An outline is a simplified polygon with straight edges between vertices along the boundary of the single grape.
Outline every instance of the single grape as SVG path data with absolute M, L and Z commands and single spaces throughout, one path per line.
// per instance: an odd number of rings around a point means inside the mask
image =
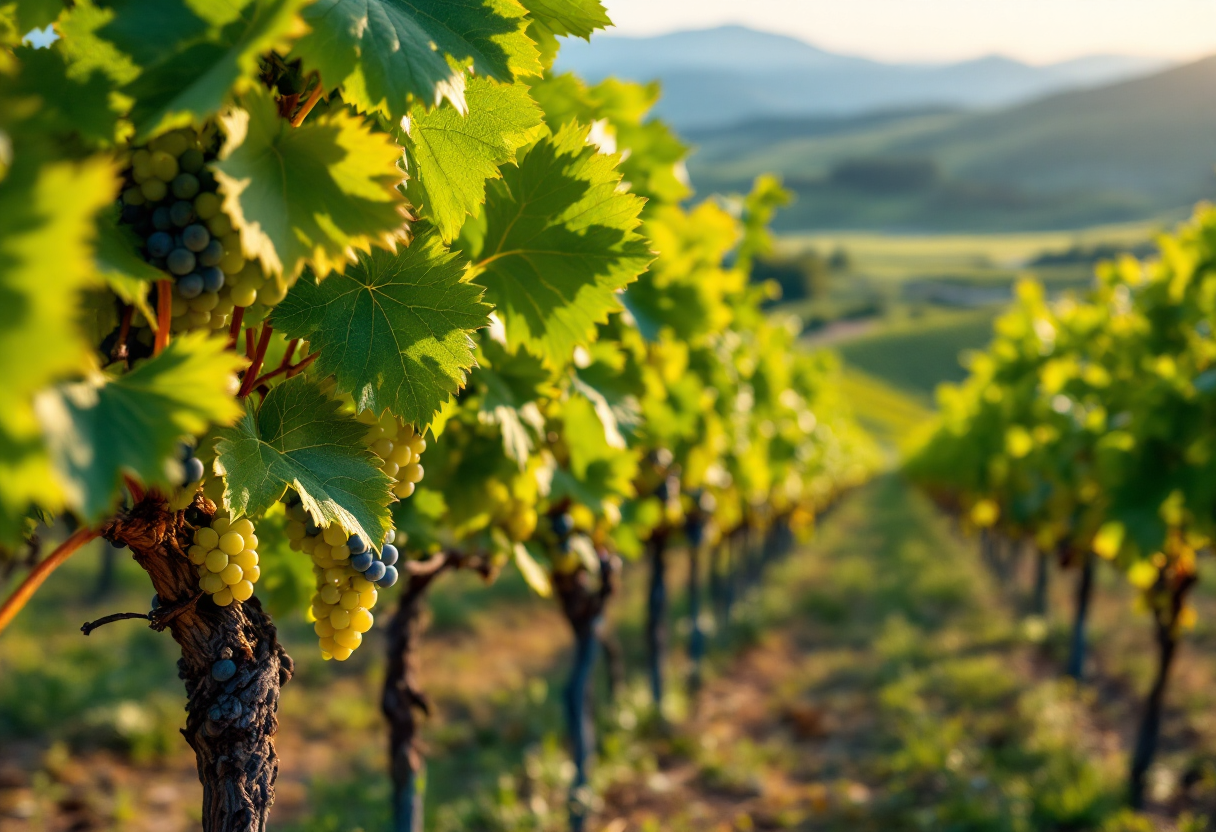
M 395 530 L 390 529 L 386 532 L 383 543 L 386 544 L 391 544 L 395 541 L 396 534 Z
M 217 215 L 221 208 L 221 203 L 219 197 L 214 193 L 205 190 L 194 199 L 194 208 L 199 219 L 206 221 Z
M 170 207 L 170 217 L 174 225 L 180 228 L 183 228 L 191 223 L 195 219 L 194 208 L 191 202 L 184 200 L 179 200 Z
M 201 150 L 194 148 L 189 148 L 182 153 L 179 159 L 179 165 L 182 170 L 192 174 L 198 173 L 202 168 L 205 162 L 205 158 Z
M 368 550 L 367 545 L 359 535 L 352 535 L 348 537 L 346 544 L 352 554 L 360 554 Z
M 224 286 L 225 280 L 225 274 L 217 267 L 213 265 L 202 269 L 201 273 L 204 287 L 207 292 L 217 292 Z
M 186 484 L 196 483 L 202 480 L 205 474 L 204 466 L 201 460 L 192 457 L 185 462 Z
M 363 573 L 367 571 L 374 561 L 374 555 L 369 550 L 361 553 L 351 556 L 350 561 L 351 568 L 358 572 Z
M 151 160 L 153 173 L 157 178 L 164 183 L 171 182 L 177 175 L 179 171 L 178 160 L 172 155 L 163 151 L 153 152 Z
M 568 513 L 564 513 L 552 518 L 551 523 L 554 533 L 560 537 L 564 537 L 570 534 L 573 530 L 574 525 L 572 516 Z
M 125 205 L 130 206 L 139 206 L 146 204 L 146 199 L 142 191 L 139 187 L 128 187 L 122 193 L 122 200 Z
M 391 565 L 385 566 L 385 575 L 376 582 L 377 586 L 384 588 L 388 588 L 394 585 L 397 581 L 399 576 L 397 568 Z
M 386 575 L 387 566 L 381 561 L 374 561 L 363 574 L 366 580 L 370 581 L 374 583 L 382 579 Z
M 164 258 L 173 250 L 173 239 L 169 234 L 163 231 L 157 231 L 150 236 L 147 241 L 147 249 L 150 256 L 158 258 Z
M 195 267 L 196 263 L 196 259 L 194 253 L 185 248 L 176 248 L 169 253 L 166 259 L 169 270 L 176 275 L 186 275 L 191 273 Z
M 223 237 L 232 232 L 233 228 L 229 218 L 226 214 L 218 213 L 206 221 L 208 226 L 212 234 L 217 237 Z
M 189 300 L 197 297 L 202 294 L 204 287 L 204 277 L 196 271 L 180 278 L 177 282 L 177 291 L 184 298 Z
M 399 558 L 399 552 L 396 546 L 390 543 L 385 543 L 381 552 L 381 561 L 387 566 L 391 566 L 395 564 Z
M 183 242 L 186 248 L 193 252 L 201 252 L 206 249 L 211 241 L 210 235 L 205 226 L 195 223 L 184 227 L 182 234 Z
M 204 249 L 199 253 L 199 261 L 205 266 L 218 266 L 224 254 L 224 248 L 220 240 L 212 239 Z
M 175 197 L 182 200 L 191 199 L 199 193 L 199 182 L 196 176 L 191 173 L 180 173 L 172 180 L 171 189 Z
M 152 178 L 143 182 L 140 187 L 144 195 L 149 202 L 158 202 L 166 197 L 168 193 L 168 189 L 166 183 L 158 178 Z
M 169 208 L 165 206 L 160 206 L 153 211 L 152 218 L 152 225 L 159 231 L 167 231 L 173 227 L 172 221 Z

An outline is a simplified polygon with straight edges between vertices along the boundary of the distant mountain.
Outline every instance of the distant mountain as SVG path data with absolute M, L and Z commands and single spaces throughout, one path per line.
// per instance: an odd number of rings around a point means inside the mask
M 691 131 L 689 137 L 699 147 L 688 168 L 699 192 L 743 190 L 759 172 L 778 171 L 799 195 L 799 201 L 778 220 L 785 229 L 874 228 L 909 230 L 1051 228 L 1140 219 L 1183 210 L 1199 199 L 1216 196 L 1216 56 L 1179 67 L 1095 89 L 1073 90 L 995 112 L 972 113 L 938 108 L 872 113 L 861 116 L 754 120 L 722 129 Z
M 716 127 L 762 117 L 809 115 L 849 115 L 873 110 L 931 106 L 990 108 L 1011 104 L 1069 88 L 1097 85 L 1150 72 L 1165 65 L 1165 61 L 1117 56 L 1096 56 L 1040 67 L 997 56 L 953 64 L 892 64 L 828 52 L 796 39 L 735 26 L 648 37 L 595 35 L 590 43 L 569 38 L 559 54 L 558 69 L 570 69 L 593 81 L 612 75 L 635 80 L 661 80 L 665 94 L 656 112 L 681 129 Z

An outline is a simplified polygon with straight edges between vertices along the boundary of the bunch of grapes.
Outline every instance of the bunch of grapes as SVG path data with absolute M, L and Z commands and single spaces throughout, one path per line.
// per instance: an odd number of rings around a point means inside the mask
M 174 277 L 171 312 L 171 331 L 207 329 L 221 330 L 229 326 L 235 308 L 246 308 L 245 321 L 253 324 L 267 317 L 267 307 L 277 304 L 286 295 L 286 284 L 265 274 L 256 262 L 247 261 L 230 217 L 223 210 L 215 179 L 206 166 L 214 157 L 217 137 L 213 131 L 187 128 L 164 134 L 132 152 L 122 197 L 122 219 L 143 238 L 145 259 Z M 141 337 L 148 340 L 147 322 L 137 315 L 132 323 L 141 328 Z
M 426 443 L 422 436 L 416 433 L 413 425 L 403 422 L 387 412 L 379 418 L 370 410 L 363 410 L 357 416 L 358 420 L 370 427 L 365 439 L 370 449 L 382 460 L 381 469 L 395 481 L 391 492 L 401 500 L 413 495 L 416 484 L 422 480 L 424 472 L 420 462 L 421 454 L 425 451 Z
M 252 522 L 246 518 L 233 521 L 225 514 L 217 513 L 209 527 L 198 528 L 194 536 L 194 544 L 188 550 L 190 561 L 197 566 L 200 587 L 219 606 L 227 606 L 235 601 L 244 601 L 251 597 L 260 574 L 256 549 L 258 542 Z
M 386 588 L 395 584 L 398 578 L 396 563 L 400 555 L 392 542 L 396 534 L 390 530 L 378 555 L 357 535 L 348 535 L 335 523 L 322 530 L 315 525 L 301 504 L 295 503 L 287 508 L 288 520 L 286 532 L 292 549 L 305 552 L 312 558 L 317 590 L 311 600 L 310 612 L 323 658 L 344 661 L 361 645 L 363 634 L 370 630 L 374 622 L 371 612 L 378 598 L 377 587 Z

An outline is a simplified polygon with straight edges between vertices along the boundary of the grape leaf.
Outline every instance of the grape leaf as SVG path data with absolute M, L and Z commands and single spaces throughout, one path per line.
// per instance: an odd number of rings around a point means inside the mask
M 269 509 L 291 486 L 299 495 L 306 511 L 323 528 L 337 522 L 348 534 L 357 534 L 378 547 L 391 525 L 389 479 L 376 464 L 377 460 L 363 441 L 367 427 L 340 412 L 338 403 L 326 397 L 314 383 L 300 375 L 271 389 L 257 411 L 248 400 L 245 414 L 235 426 L 217 431 L 215 468 L 226 477 L 224 504 L 235 515 L 257 515 Z
M 0 185 L 0 367 L 4 367 L 4 382 L 0 387 L 0 540 L 11 542 L 21 531 L 23 515 L 31 501 L 52 509 L 61 504 L 62 495 L 55 483 L 32 403 L 36 391 L 68 375 L 88 369 L 90 349 L 74 319 L 76 297 L 92 280 L 93 269 L 91 249 L 95 213 L 114 198 L 119 184 L 112 163 L 97 157 L 79 164 L 62 162 L 40 166 L 17 155 L 17 162 Z
M 405 144 L 412 175 L 407 184 L 407 193 L 439 229 L 445 241 L 453 240 L 468 215 L 476 216 L 485 200 L 485 181 L 499 177 L 498 166 L 514 160 L 516 149 L 536 137 L 536 129 L 542 125 L 541 113 L 523 85 L 503 85 L 475 77 L 467 90 L 468 114 L 462 115 L 452 107 L 435 108 L 429 112 L 421 105 L 411 107 Z
M 307 0 L 224 0 L 220 2 L 191 2 L 187 0 L 111 0 L 107 5 L 116 12 L 112 20 L 97 32 L 129 56 L 141 68 L 140 74 L 123 88 L 134 100 L 130 115 L 140 139 L 173 127 L 199 122 L 222 109 L 234 88 L 238 92 L 252 84 L 259 68 L 259 55 L 280 46 L 299 27 L 296 11 Z
M 539 399 L 553 394 L 552 374 L 544 365 L 541 359 L 522 349 L 510 354 L 498 341 L 488 338 L 481 344 L 478 366 L 473 374 L 473 384 L 482 394 L 480 418 L 498 425 L 502 438 L 504 453 L 522 469 L 534 447 L 534 436 L 542 436 L 544 431 L 544 418 L 538 405 Z
M 77 135 L 90 145 L 112 146 L 115 142 L 119 116 L 111 104 L 111 81 L 101 71 L 92 71 L 87 74 L 72 71 L 66 62 L 57 42 L 52 48 L 38 49 L 23 47 L 14 51 L 20 62 L 20 75 L 4 91 L 5 97 L 26 98 L 35 109 L 30 124 L 22 125 L 24 129 L 65 136 Z
M 602 511 L 606 501 L 631 497 L 634 493 L 633 482 L 637 472 L 637 454 L 627 449 L 612 446 L 607 438 L 604 426 L 592 402 L 580 395 L 572 395 L 563 403 L 562 414 L 564 425 L 562 436 L 569 451 L 569 468 L 558 468 L 554 474 L 550 498 L 554 501 L 565 495 L 595 511 Z
M 67 501 L 92 523 L 112 509 L 124 471 L 132 472 L 149 485 L 171 486 L 180 473 L 172 463 L 183 436 L 203 433 L 214 423 L 233 423 L 242 409 L 233 397 L 236 370 L 245 362 L 226 347 L 226 340 L 199 333 L 176 337 L 162 353 L 118 377 L 97 373 L 83 382 L 62 385 L 38 395 L 36 407 Z
M 594 31 L 607 28 L 613 24 L 600 0 L 520 0 L 531 16 L 545 26 L 554 36 L 574 36 L 588 40 Z
M 224 207 L 239 230 L 244 250 L 273 272 L 281 272 L 293 280 L 307 264 L 322 277 L 353 259 L 353 250 L 370 250 L 373 243 L 391 245 L 404 234 L 403 197 L 394 186 L 403 178 L 397 164 L 401 152 L 387 134 L 372 132 L 363 120 L 337 108 L 296 128 L 278 116 L 276 106 L 269 93 L 257 88 L 242 98 L 243 108 L 236 108 L 221 117 L 228 138 L 214 170 L 224 197 Z
M 110 8 L 100 8 L 91 0 L 75 0 L 72 8 L 63 13 L 56 24 L 56 29 L 63 37 L 56 43 L 69 66 L 68 75 L 74 78 L 87 77 L 95 72 L 102 72 L 117 85 L 125 85 L 136 78 L 140 71 L 129 55 L 122 52 L 111 42 L 98 35 L 98 31 L 115 18 L 115 11 Z M 130 98 L 117 93 L 111 93 L 111 99 L 122 104 L 116 108 L 123 113 L 129 107 Z
M 465 281 L 465 260 L 445 247 L 436 233 L 430 230 L 396 253 L 379 250 L 359 258 L 358 264 L 319 283 L 307 278 L 298 282 L 274 313 L 274 323 L 287 337 L 308 339 L 313 350 L 320 352 L 316 365 L 323 374 L 333 374 L 340 390 L 353 394 L 357 409 L 386 410 L 418 426 L 428 425 L 445 400 L 464 384 L 467 372 L 474 362 L 472 332 L 489 324 L 490 306 L 482 302 L 482 288 Z
M 548 574 L 528 550 L 523 543 L 516 541 L 512 547 L 512 553 L 516 565 L 529 587 L 541 597 L 548 598 L 552 592 L 552 585 Z
M 517 168 L 505 168 L 502 179 L 489 183 L 485 215 L 485 234 L 480 240 L 464 235 L 461 240 L 476 264 L 478 282 L 487 287 L 487 297 L 502 318 L 509 346 L 525 345 L 557 367 L 569 360 L 573 347 L 593 339 L 596 325 L 620 307 L 615 293 L 644 271 L 652 258 L 648 245 L 635 231 L 644 199 L 617 190 L 620 178 L 615 156 L 601 154 L 585 142 L 589 130 L 574 124 L 535 145 L 521 159 Z
M 329 86 L 342 85 L 344 99 L 365 112 L 380 111 L 396 123 L 407 113 L 411 100 L 437 105 L 447 98 L 461 113 L 466 110 L 465 93 L 466 68 L 471 67 L 475 75 L 512 83 L 519 76 L 540 75 L 541 69 L 536 48 L 525 34 L 526 12 L 512 0 L 319 0 L 303 10 L 302 16 L 312 31 L 296 43 L 291 56 L 302 58 L 306 69 L 316 69 Z
M 166 278 L 165 273 L 149 264 L 138 252 L 139 240 L 129 226 L 122 225 L 118 222 L 117 211 L 111 210 L 100 213 L 98 219 L 98 236 L 95 249 L 96 273 L 118 297 L 128 304 L 135 306 L 151 324 L 156 321 L 156 316 L 147 300 L 149 288 L 155 281 Z

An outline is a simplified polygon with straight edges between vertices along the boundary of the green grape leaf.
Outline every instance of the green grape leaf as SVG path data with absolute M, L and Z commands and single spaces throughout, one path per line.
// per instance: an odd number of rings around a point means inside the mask
M 112 0 L 108 4 L 116 15 L 96 33 L 127 54 L 142 71 L 123 89 L 134 101 L 130 115 L 140 139 L 170 128 L 201 121 L 222 109 L 233 90 L 239 92 L 255 83 L 260 55 L 283 44 L 299 27 L 296 11 L 307 0 L 226 0 L 222 2 L 191 2 L 187 0 Z
M 102 72 L 120 87 L 136 79 L 140 71 L 129 55 L 122 52 L 111 42 L 98 35 L 98 31 L 114 19 L 115 11 L 110 8 L 100 8 L 91 0 L 76 0 L 71 8 L 62 15 L 55 27 L 62 37 L 56 44 L 68 64 L 69 77 L 76 78 L 87 77 L 96 72 Z M 110 97 L 118 111 L 125 112 L 129 108 L 130 98 L 113 92 Z
M 510 354 L 499 342 L 487 337 L 480 346 L 479 366 L 474 370 L 472 383 L 481 393 L 481 417 L 498 425 L 502 436 L 504 452 L 522 469 L 534 447 L 534 437 L 543 435 L 544 419 L 537 401 L 553 393 L 551 372 L 545 367 L 541 359 L 522 349 Z
M 247 400 L 245 415 L 232 427 L 219 430 L 215 448 L 215 469 L 226 477 L 224 504 L 235 515 L 259 515 L 271 507 L 291 486 L 299 495 L 305 509 L 322 528 L 335 522 L 350 534 L 358 534 L 378 548 L 392 522 L 389 509 L 391 480 L 377 467 L 377 460 L 364 442 L 367 427 L 340 412 L 338 403 L 328 398 L 306 376 L 298 376 L 272 388 L 258 410 Z
M 97 274 L 118 297 L 128 304 L 135 306 L 151 323 L 157 317 L 147 301 L 148 289 L 157 281 L 166 277 L 165 273 L 149 264 L 138 252 L 139 240 L 129 227 L 119 223 L 116 209 L 102 212 L 98 219 L 98 235 L 95 251 L 95 265 Z
M 92 523 L 112 510 L 124 472 L 132 472 L 148 485 L 171 486 L 181 471 L 174 463 L 181 438 L 204 433 L 213 423 L 226 424 L 236 421 L 242 409 L 233 397 L 235 373 L 245 362 L 226 347 L 226 340 L 199 333 L 175 337 L 164 351 L 120 377 L 97 373 L 86 381 L 58 386 L 39 395 L 35 404 L 67 501 Z
M 63 0 L 17 0 L 12 7 L 19 36 L 23 36 L 33 29 L 41 29 L 56 21 L 64 7 Z
M 512 553 L 516 565 L 529 587 L 541 597 L 548 598 L 552 593 L 552 586 L 548 574 L 522 542 L 515 542 L 512 547 Z
M 89 366 L 91 350 L 75 320 L 75 300 L 93 280 L 92 246 L 95 213 L 114 199 L 119 183 L 112 162 L 96 157 L 80 164 L 62 162 L 40 166 L 20 159 L 0 185 L 0 367 L 4 367 L 4 382 L 0 387 L 0 541 L 12 542 L 20 533 L 27 508 L 34 501 L 51 510 L 62 504 L 62 493 L 56 484 L 33 406 L 33 395 L 39 390 L 71 374 L 85 371 Z
M 555 500 L 565 495 L 595 511 L 602 511 L 605 501 L 628 498 L 634 495 L 633 483 L 637 472 L 637 455 L 630 450 L 613 446 L 606 435 L 605 428 L 593 403 L 581 395 L 572 395 L 563 404 L 562 414 L 564 425 L 562 436 L 569 451 L 569 468 L 558 468 L 554 474 L 550 498 Z
M 321 277 L 351 261 L 355 250 L 369 251 L 374 243 L 390 246 L 405 235 L 404 199 L 394 186 L 403 179 L 397 164 L 401 151 L 387 134 L 371 131 L 363 120 L 337 108 L 296 128 L 280 117 L 270 93 L 257 88 L 242 98 L 242 105 L 221 117 L 228 139 L 214 168 L 224 199 L 224 208 L 240 232 L 243 250 L 260 260 L 267 270 L 295 279 L 307 264 Z
M 318 351 L 317 368 L 324 374 L 333 374 L 340 390 L 351 393 L 359 410 L 388 411 L 415 425 L 427 426 L 448 397 L 462 387 L 474 362 L 472 333 L 489 324 L 490 306 L 482 302 L 482 288 L 465 280 L 466 263 L 458 254 L 449 252 L 432 230 L 427 232 L 396 253 L 379 250 L 361 257 L 356 265 L 319 283 L 307 278 L 298 282 L 274 313 L 273 323 L 287 337 L 308 339 L 313 350 Z
M 477 281 L 487 287 L 487 297 L 502 318 L 509 346 L 525 345 L 556 367 L 569 361 L 573 348 L 594 338 L 596 324 L 605 321 L 609 313 L 621 308 L 615 293 L 636 278 L 653 259 L 647 243 L 635 232 L 644 200 L 617 189 L 620 179 L 615 156 L 600 154 L 586 142 L 587 128 L 571 125 L 534 146 L 521 159 L 517 168 L 505 168 L 502 179 L 489 183 L 484 238 L 461 237 L 477 267 Z
M 608 28 L 613 24 L 600 0 L 520 0 L 532 18 L 542 24 L 551 33 L 556 36 L 574 36 L 588 40 L 594 31 Z
M 31 123 L 23 125 L 23 129 L 65 136 L 77 135 L 91 146 L 109 146 L 115 143 L 119 119 L 111 97 L 112 87 L 110 79 L 100 71 L 76 72 L 66 63 L 59 42 L 50 48 L 36 49 L 23 47 L 14 51 L 20 62 L 20 75 L 4 92 L 5 97 L 30 99 L 30 106 L 34 106 Z
M 446 98 L 461 112 L 465 111 L 465 70 L 470 67 L 475 75 L 511 83 L 518 77 L 541 74 L 537 49 L 523 31 L 527 23 L 524 10 L 512 0 L 318 0 L 303 10 L 302 16 L 312 31 L 296 43 L 291 56 L 302 58 L 306 69 L 316 69 L 330 87 L 342 85 L 344 99 L 365 112 L 381 111 L 395 123 L 408 113 L 411 101 L 438 105 Z
M 518 148 L 535 138 L 543 122 L 540 110 L 528 95 L 528 88 L 522 85 L 502 85 L 475 77 L 467 90 L 468 114 L 462 115 L 452 107 L 439 107 L 428 112 L 421 104 L 411 107 L 405 141 L 411 176 L 407 184 L 407 195 L 439 229 L 445 241 L 453 240 L 468 215 L 476 216 L 485 200 L 485 181 L 499 177 L 499 165 L 513 161 Z

